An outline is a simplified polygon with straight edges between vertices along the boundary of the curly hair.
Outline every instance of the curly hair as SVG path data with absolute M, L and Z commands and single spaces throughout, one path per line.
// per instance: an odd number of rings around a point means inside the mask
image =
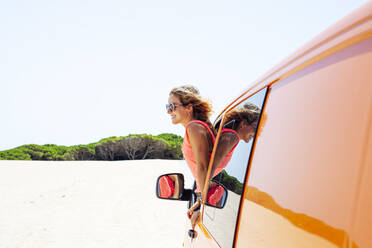
M 226 114 L 226 118 L 225 125 L 233 126 L 232 127 L 232 129 L 236 129 L 239 125 L 241 121 L 246 120 L 247 124 L 251 125 L 255 122 L 258 121 L 260 113 L 260 108 L 255 105 L 256 104 L 250 103 L 246 103 L 248 104 L 245 104 L 241 107 L 236 108 L 232 110 Z
M 193 106 L 193 117 L 194 119 L 202 121 L 208 124 L 215 136 L 216 134 L 215 129 L 214 129 L 212 124 L 209 119 L 212 113 L 212 107 L 211 103 L 207 100 L 202 98 L 199 91 L 195 86 L 189 85 L 185 85 L 177 87 L 176 87 L 171 90 L 169 94 L 178 97 L 182 105 L 186 106 L 190 104 Z

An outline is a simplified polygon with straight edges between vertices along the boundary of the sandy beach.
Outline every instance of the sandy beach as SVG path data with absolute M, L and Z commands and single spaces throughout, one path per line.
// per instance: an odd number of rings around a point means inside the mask
M 162 200 L 155 197 L 155 185 L 157 177 L 163 173 L 180 172 L 185 175 L 186 186 L 191 186 L 192 178 L 184 161 L 161 160 L 109 161 L 77 161 L 61 162 L 39 161 L 0 161 L 0 192 L 1 196 L 0 207 L 0 243 L 2 248 L 76 248 L 157 247 L 182 247 L 184 232 L 187 227 L 188 221 L 186 217 L 187 202 Z

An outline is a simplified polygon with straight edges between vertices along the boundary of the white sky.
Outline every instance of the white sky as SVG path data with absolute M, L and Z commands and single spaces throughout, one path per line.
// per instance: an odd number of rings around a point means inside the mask
M 0 2 L 0 151 L 25 144 L 53 144 L 64 145 L 87 144 L 109 136 L 123 136 L 133 133 L 146 133 L 155 135 L 166 132 L 183 135 L 183 129 L 180 125 L 174 126 L 164 110 L 170 88 L 187 83 L 197 86 L 203 95 L 212 101 L 216 114 L 254 80 L 333 23 L 363 4 L 367 0 L 325 0 L 303 1 L 288 0 L 258 1 L 179 0 L 159 1 L 124 0 L 88 1 L 54 1 L 46 0 L 20 1 L 16 0 Z

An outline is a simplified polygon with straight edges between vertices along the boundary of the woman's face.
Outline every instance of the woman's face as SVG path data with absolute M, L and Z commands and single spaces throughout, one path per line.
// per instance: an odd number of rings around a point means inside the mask
M 254 137 L 256 129 L 254 128 L 257 126 L 257 122 L 255 122 L 250 125 L 244 120 L 239 124 L 240 128 L 238 130 L 238 134 L 240 139 L 247 143 Z
M 177 124 L 182 123 L 180 124 L 186 125 L 191 119 L 191 112 L 189 107 L 183 106 L 178 96 L 170 95 L 168 99 L 168 104 L 174 104 L 175 108 L 174 111 L 171 111 L 168 107 L 167 112 L 170 116 L 173 124 Z

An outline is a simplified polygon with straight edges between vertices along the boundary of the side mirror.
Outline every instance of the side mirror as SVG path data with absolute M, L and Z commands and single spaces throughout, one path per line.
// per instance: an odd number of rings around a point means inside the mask
M 184 188 L 184 178 L 183 174 L 177 173 L 171 173 L 169 174 L 165 174 L 158 177 L 156 185 L 156 196 L 161 199 L 189 201 L 189 204 L 193 204 L 197 198 L 194 192 L 196 186 L 195 182 L 193 190 L 187 189 Z M 217 208 L 224 208 L 227 200 L 228 194 L 227 188 L 222 184 L 216 181 L 212 180 L 209 185 L 209 189 L 207 194 L 206 205 Z
M 212 180 L 209 185 L 209 187 L 206 199 L 205 204 L 209 206 L 221 209 L 224 208 L 225 205 L 227 200 L 228 194 L 227 188 L 222 184 L 216 181 Z
M 157 197 L 162 199 L 179 200 L 187 201 L 190 199 L 191 195 L 191 190 L 185 189 L 184 188 L 184 178 L 183 174 L 177 173 L 173 173 L 171 174 L 165 174 L 158 177 L 156 187 L 156 193 Z

